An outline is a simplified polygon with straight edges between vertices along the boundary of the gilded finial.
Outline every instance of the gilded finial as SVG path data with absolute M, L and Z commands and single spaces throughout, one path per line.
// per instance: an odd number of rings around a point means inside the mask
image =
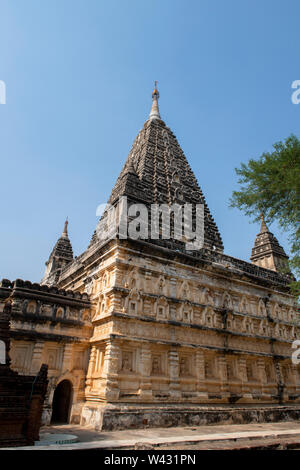
M 159 93 L 157 87 L 157 81 L 155 81 L 155 86 L 152 95 L 152 108 L 149 117 L 150 120 L 157 119 L 161 119 L 159 111 L 158 103 Z
M 158 99 L 159 97 L 159 92 L 157 88 L 157 83 L 159 82 L 155 81 L 155 86 L 152 94 L 152 98 L 154 98 L 156 96 Z

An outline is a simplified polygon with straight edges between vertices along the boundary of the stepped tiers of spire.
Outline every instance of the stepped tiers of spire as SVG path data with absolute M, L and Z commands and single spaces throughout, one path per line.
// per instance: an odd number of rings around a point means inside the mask
M 64 225 L 64 229 L 62 234 L 56 243 L 54 247 L 46 264 L 46 269 L 45 274 L 40 284 L 47 284 L 52 285 L 56 283 L 59 279 L 60 275 L 62 271 L 69 263 L 73 261 L 73 251 L 71 243 L 68 234 L 68 220 L 66 220 Z
M 263 213 L 261 216 L 261 226 L 260 231 L 257 236 L 255 242 L 251 255 L 251 261 L 255 264 L 262 267 L 276 271 L 282 271 L 286 270 L 288 257 L 276 238 L 269 230 L 264 219 Z
M 130 151 L 129 155 L 113 189 L 108 202 L 112 205 L 116 205 L 122 196 L 127 196 L 128 204 L 142 203 L 149 207 L 153 204 L 166 204 L 168 205 L 189 203 L 194 207 L 198 204 L 204 204 L 204 248 L 218 252 L 223 252 L 223 244 L 219 231 L 209 210 L 202 192 L 183 152 L 174 134 L 161 119 L 158 107 L 158 100 L 159 94 L 155 86 L 153 93 L 153 103 L 149 118 L 136 138 Z M 185 251 L 185 244 L 171 237 L 172 241 L 153 240 L 149 237 L 147 241 Z M 94 234 L 91 244 L 96 242 L 98 237 Z M 100 224 L 105 225 L 105 214 Z M 194 216 L 193 223 L 196 221 Z

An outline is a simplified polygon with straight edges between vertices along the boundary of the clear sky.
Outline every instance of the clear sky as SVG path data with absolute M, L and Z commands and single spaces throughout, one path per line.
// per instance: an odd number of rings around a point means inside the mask
M 151 95 L 154 79 L 159 82 L 161 116 L 177 137 L 194 171 L 223 238 L 226 254 L 248 260 L 259 227 L 248 220 L 240 211 L 229 208 L 229 197 L 238 184 L 234 168 L 265 151 L 271 150 L 273 143 L 293 133 L 299 136 L 300 106 L 291 103 L 292 81 L 300 79 L 299 56 L 300 31 L 299 26 L 300 4 L 297 0 L 75 0 L 0 0 L 0 79 L 7 84 L 7 103 L 0 106 L 1 184 L 0 278 L 40 280 L 45 268 L 44 264 L 63 229 L 65 217 L 69 217 L 69 234 L 76 256 L 86 249 L 96 225 L 96 206 L 106 201 L 138 131 L 142 128 L 151 108 Z M 274 224 L 271 228 L 286 249 L 288 239 Z

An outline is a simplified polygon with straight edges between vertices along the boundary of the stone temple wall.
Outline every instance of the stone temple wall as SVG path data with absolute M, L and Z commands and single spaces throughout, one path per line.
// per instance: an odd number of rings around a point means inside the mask
M 256 266 L 254 271 L 229 257 L 202 260 L 153 245 L 114 240 L 88 252 L 65 271 L 58 287 L 49 287 L 18 280 L 13 283 L 5 280 L 1 283 L 0 296 L 12 301 L 11 346 L 12 368 L 22 374 L 35 374 L 43 362 L 49 365 L 49 383 L 43 417 L 44 424 L 51 421 L 53 395 L 57 385 L 63 380 L 70 380 L 73 390 L 73 398 L 70 421 L 109 429 L 125 426 L 140 426 L 158 423 L 165 425 L 209 420 L 206 410 L 218 407 L 236 407 L 259 406 L 257 413 L 262 416 L 262 406 L 296 406 L 300 398 L 300 369 L 291 362 L 291 343 L 299 334 L 297 306 L 281 276 Z M 219 412 L 212 420 L 221 418 L 223 413 Z

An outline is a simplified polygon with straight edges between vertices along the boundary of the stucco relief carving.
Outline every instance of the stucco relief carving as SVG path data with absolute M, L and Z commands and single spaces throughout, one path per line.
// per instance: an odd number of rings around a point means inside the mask
M 207 305 L 214 306 L 214 298 L 212 293 L 208 288 L 204 288 L 204 289 L 201 294 L 200 299 L 200 303 L 204 304 L 202 305 Z
M 193 323 L 193 308 L 190 302 L 184 302 L 180 305 L 178 313 L 178 320 L 183 322 L 184 323 Z
M 267 316 L 267 312 L 265 302 L 264 303 L 263 299 L 259 299 L 258 306 L 258 315 L 264 316 L 265 317 Z
M 125 277 L 125 279 L 124 284 L 126 288 L 130 290 L 135 289 L 141 291 L 139 292 L 144 292 L 144 277 L 139 271 L 138 267 L 134 267 L 129 270 L 129 271 Z
M 159 355 L 154 355 L 152 358 L 152 364 L 151 371 L 151 375 L 158 375 L 162 374 L 162 365 L 161 356 Z
M 253 323 L 252 319 L 251 319 L 247 317 L 246 316 L 243 320 L 242 325 L 242 330 L 244 333 L 253 334 L 254 332 Z
M 233 304 L 232 299 L 229 293 L 228 292 L 224 292 L 222 298 L 221 307 L 225 309 L 233 309 Z
M 97 304 L 94 317 L 93 316 L 93 320 L 97 319 L 101 317 L 101 315 L 104 315 L 106 311 L 107 301 L 107 299 L 105 295 L 104 294 L 100 294 L 98 298 Z
M 161 296 L 155 302 L 154 306 L 156 314 L 156 318 L 159 320 L 164 320 L 169 318 L 169 304 L 166 298 Z
M 188 377 L 192 375 L 191 370 L 191 358 L 184 355 L 181 355 L 179 358 L 179 376 L 182 377 Z
M 214 358 L 210 357 L 205 357 L 205 378 L 208 379 L 212 379 L 216 377 L 216 369 L 215 362 Z
M 279 303 L 275 303 L 273 306 L 272 311 L 272 317 L 275 319 L 279 319 L 279 320 L 283 319 L 281 317 L 281 310 L 278 304 Z
M 216 319 L 214 310 L 210 307 L 207 307 L 203 310 L 202 315 L 202 324 L 209 327 L 215 327 L 216 323 Z
M 123 309 L 124 312 L 129 314 L 132 315 L 141 315 L 143 312 L 143 298 L 140 292 L 136 287 L 132 287 L 129 294 L 128 295 L 125 299 Z
M 183 281 L 179 290 L 179 298 L 183 299 L 184 300 L 190 300 L 190 287 L 188 283 L 189 282 Z
M 290 308 L 288 311 L 288 321 L 289 321 L 293 322 L 296 318 L 296 314 L 293 308 Z
M 236 376 L 235 364 L 234 359 L 228 359 L 226 362 L 226 375 L 228 380 L 231 380 L 235 378 Z
M 131 351 L 122 351 L 121 364 L 121 372 L 128 373 L 134 372 L 133 371 L 133 352 Z
M 259 324 L 259 334 L 265 336 L 269 336 L 269 329 L 268 324 L 266 320 L 261 320 Z
M 247 314 L 248 313 L 250 313 L 249 303 L 248 300 L 245 295 L 243 295 L 239 303 L 238 310 L 239 308 L 239 312 Z

